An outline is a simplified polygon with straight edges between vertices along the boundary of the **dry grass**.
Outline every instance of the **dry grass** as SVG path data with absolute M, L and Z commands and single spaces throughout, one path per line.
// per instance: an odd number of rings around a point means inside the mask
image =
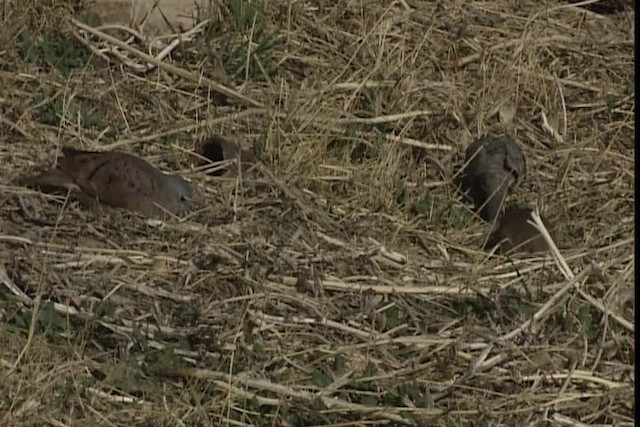
M 0 425 L 292 426 L 405 425 L 632 425 L 634 417 L 633 279 L 634 275 L 634 116 L 633 11 L 604 17 L 559 1 L 415 2 L 271 1 L 253 21 L 251 10 L 233 10 L 234 2 L 213 2 L 202 31 L 145 74 L 147 45 L 134 41 L 128 45 L 80 23 L 82 10 L 65 9 L 63 0 L 8 2 L 3 9 L 0 63 L 0 133 L 3 161 L 0 288 Z M 192 216 L 161 223 L 123 212 L 90 213 L 64 198 L 43 195 L 11 184 L 10 180 L 52 163 L 62 143 L 92 149 L 118 148 L 143 155 L 165 169 L 185 173 L 200 189 Z M 543 203 L 546 216 L 559 226 L 560 259 L 492 259 L 479 250 L 488 229 L 460 200 L 451 182 L 462 151 L 478 134 L 514 131 L 530 159 L 530 173 L 509 203 Z M 256 150 L 263 164 L 239 181 L 212 178 L 188 168 L 193 142 L 212 131 L 227 135 Z M 97 51 L 120 44 L 120 56 L 106 52 L 109 66 Z M 83 40 L 95 55 L 73 44 L 67 40 Z

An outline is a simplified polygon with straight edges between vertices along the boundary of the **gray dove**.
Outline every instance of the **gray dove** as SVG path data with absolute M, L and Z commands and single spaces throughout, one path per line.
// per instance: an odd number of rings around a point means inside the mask
M 498 215 L 503 202 L 510 188 L 515 185 L 519 184 L 526 174 L 526 160 L 523 152 L 516 142 L 507 135 L 496 137 L 488 137 L 477 140 L 467 147 L 465 162 L 466 166 L 462 176 L 463 191 L 468 192 L 481 218 L 488 222 L 493 222 Z
M 244 173 L 257 163 L 256 157 L 250 150 L 244 149 L 237 143 L 226 139 L 219 135 L 214 135 L 202 140 L 196 144 L 195 150 L 201 157 L 194 162 L 196 166 L 204 166 L 211 163 L 216 163 L 231 160 L 236 160 L 224 168 L 215 168 L 207 172 L 209 175 L 234 177 L 238 175 L 238 162 L 240 165 L 240 170 Z
M 532 209 L 521 207 L 516 207 L 506 211 L 499 219 L 485 246 L 485 250 L 490 250 L 500 243 L 497 253 L 503 253 L 524 252 L 533 253 L 547 251 L 549 248 L 545 240 L 536 227 L 528 223 L 528 219 L 533 222 L 531 215 Z M 541 215 L 542 220 L 552 237 L 554 236 L 553 227 L 549 221 Z
M 191 184 L 179 176 L 163 173 L 142 158 L 123 152 L 116 151 L 104 152 L 85 151 L 67 147 L 63 147 L 64 157 L 57 158 L 57 165 L 55 169 L 36 176 L 19 179 L 18 184 L 39 188 L 45 191 L 53 191 L 63 189 L 72 190 L 81 200 L 89 198 L 108 206 L 140 212 L 146 216 L 162 216 L 167 211 L 173 214 L 183 213 L 187 210 L 192 188 Z

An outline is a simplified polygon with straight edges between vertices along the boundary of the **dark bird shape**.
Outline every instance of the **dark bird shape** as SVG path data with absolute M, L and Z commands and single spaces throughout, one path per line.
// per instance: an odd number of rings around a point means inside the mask
M 105 152 L 84 151 L 68 147 L 62 147 L 63 157 L 58 157 L 56 168 L 36 176 L 19 179 L 18 184 L 38 188 L 45 192 L 58 191 L 63 189 L 70 190 L 82 201 L 89 199 L 108 206 L 140 212 L 147 216 L 162 216 L 167 211 L 173 214 L 184 213 L 188 208 L 192 188 L 191 184 L 179 176 L 164 173 L 141 158 L 124 152 L 115 151 Z
M 635 1 L 631 0 L 601 0 L 588 4 L 580 4 L 579 6 L 598 14 L 605 15 L 617 14 L 626 10 L 630 10 L 635 11 Z M 579 0 L 569 0 L 569 4 L 576 3 L 583 3 Z
M 526 174 L 526 160 L 523 152 L 516 142 L 504 134 L 503 136 L 482 138 L 470 144 L 466 151 L 465 168 L 461 178 L 462 190 L 467 193 L 473 202 L 481 218 L 488 222 L 493 222 L 499 214 L 503 202 L 511 187 L 520 183 Z
M 532 213 L 531 209 L 522 207 L 518 207 L 507 210 L 499 219 L 485 246 L 485 250 L 490 250 L 500 243 L 497 253 L 505 253 L 523 252 L 534 253 L 547 251 L 549 248 L 544 238 L 535 226 L 528 223 L 529 220 L 533 222 Z M 551 223 L 541 215 L 542 220 L 553 239 L 553 227 Z
M 241 171 L 245 172 L 257 162 L 256 158 L 252 152 L 243 148 L 235 142 L 230 141 L 218 135 L 214 135 L 199 142 L 195 147 L 195 152 L 202 157 L 195 161 L 195 166 L 203 166 L 209 163 L 218 163 L 233 160 L 229 165 L 214 169 L 206 173 L 216 176 L 237 176 L 238 172 L 238 164 L 240 164 Z

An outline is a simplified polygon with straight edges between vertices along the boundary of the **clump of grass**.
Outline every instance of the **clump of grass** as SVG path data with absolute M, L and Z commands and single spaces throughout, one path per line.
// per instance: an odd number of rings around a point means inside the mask
M 56 69 L 67 77 L 72 70 L 85 66 L 90 57 L 90 53 L 88 49 L 77 40 L 57 29 L 49 29 L 41 33 L 31 32 L 28 28 L 21 32 L 19 37 L 22 57 L 26 60 L 31 63 L 45 69 Z
M 277 74 L 277 69 L 273 55 L 274 51 L 279 48 L 280 38 L 274 26 L 270 25 L 266 11 L 266 6 L 264 2 L 247 2 L 239 0 L 232 0 L 228 2 L 229 10 L 229 21 L 209 24 L 204 39 L 206 56 L 209 64 L 215 66 L 222 65 L 226 74 L 231 81 L 235 81 L 239 79 L 264 80 L 273 77 Z
M 103 113 L 94 105 L 88 100 L 75 98 L 67 100 L 62 96 L 49 97 L 43 93 L 38 93 L 34 99 L 34 104 L 37 108 L 39 113 L 39 119 L 42 123 L 55 126 L 59 125 L 61 121 L 65 121 L 69 123 L 73 123 L 78 126 L 86 128 L 104 128 L 106 124 L 103 118 Z

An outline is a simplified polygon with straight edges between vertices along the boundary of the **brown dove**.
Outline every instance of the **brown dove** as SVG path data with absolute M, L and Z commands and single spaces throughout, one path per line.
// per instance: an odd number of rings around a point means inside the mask
M 202 166 L 206 165 L 210 162 L 215 163 L 231 160 L 237 160 L 225 168 L 215 168 L 207 173 L 215 176 L 236 176 L 238 171 L 237 162 L 240 163 L 242 172 L 245 172 L 256 163 L 256 158 L 252 152 L 241 147 L 236 143 L 228 140 L 218 135 L 214 135 L 201 141 L 196 145 L 195 150 L 202 157 L 208 159 L 209 162 L 203 159 L 199 159 L 195 162 L 196 166 Z
M 147 216 L 160 216 L 167 211 L 176 215 L 186 211 L 192 190 L 191 184 L 179 176 L 164 173 L 141 158 L 124 152 L 115 151 L 105 152 L 84 151 L 68 147 L 63 147 L 64 157 L 57 158 L 57 165 L 55 169 L 36 176 L 19 179 L 18 184 L 39 188 L 45 191 L 53 191 L 63 189 L 71 190 L 78 195 L 80 199 L 92 199 L 104 205 L 140 212 Z
M 506 211 L 499 219 L 485 246 L 485 250 L 490 250 L 500 243 L 497 253 L 529 252 L 530 253 L 543 252 L 548 250 L 548 246 L 544 238 L 534 226 L 528 223 L 528 220 L 533 221 L 531 214 L 533 210 L 523 207 L 516 207 Z M 542 220 L 553 239 L 553 227 L 548 220 L 541 215 Z
M 519 184 L 526 174 L 526 161 L 523 151 L 509 136 L 504 136 L 482 138 L 470 144 L 466 151 L 465 166 L 462 177 L 462 188 L 472 200 L 481 218 L 488 222 L 493 222 L 498 215 L 505 197 L 512 186 Z

